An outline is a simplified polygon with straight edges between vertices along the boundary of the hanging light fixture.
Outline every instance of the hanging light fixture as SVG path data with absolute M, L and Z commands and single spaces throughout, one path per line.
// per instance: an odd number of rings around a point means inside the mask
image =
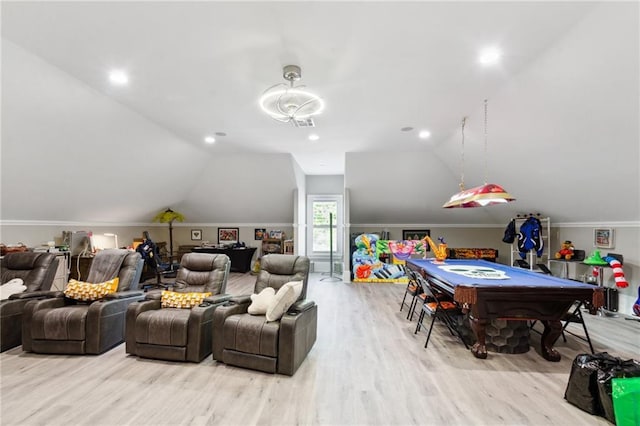
M 460 187 L 460 191 L 452 196 L 448 202 L 443 205 L 443 208 L 466 208 L 483 207 L 496 204 L 502 204 L 516 200 L 499 185 L 487 183 L 487 147 L 488 143 L 487 130 L 487 106 L 488 102 L 485 98 L 484 103 L 484 152 L 485 162 L 484 166 L 485 172 L 485 183 L 484 185 L 465 190 L 464 185 L 464 128 L 466 121 L 466 116 L 462 121 L 462 170 Z
M 283 68 L 283 76 L 290 84 L 283 83 L 277 84 L 265 90 L 259 101 L 260 106 L 263 111 L 275 120 L 286 123 L 291 122 L 295 124 L 299 121 L 303 121 L 308 119 L 312 116 L 321 113 L 325 105 L 323 100 L 315 94 L 307 90 L 305 86 L 294 86 L 294 82 L 301 80 L 301 68 L 296 65 L 288 65 Z

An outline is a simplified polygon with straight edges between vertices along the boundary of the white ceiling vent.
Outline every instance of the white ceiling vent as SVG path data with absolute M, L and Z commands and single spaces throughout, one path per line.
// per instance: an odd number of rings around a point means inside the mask
M 295 118 L 292 120 L 296 128 L 297 127 L 315 127 L 315 124 L 312 118 L 296 119 Z

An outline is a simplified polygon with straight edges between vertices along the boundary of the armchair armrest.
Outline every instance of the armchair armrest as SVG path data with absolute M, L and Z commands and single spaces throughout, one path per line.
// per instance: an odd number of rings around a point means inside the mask
M 291 306 L 287 312 L 288 314 L 295 315 L 301 313 L 310 309 L 314 306 L 315 306 L 315 302 L 310 300 L 305 299 L 296 302 Z
M 58 291 L 37 291 L 21 293 L 12 294 L 9 298 L 9 300 L 17 300 L 17 299 L 21 300 L 37 298 L 50 297 L 63 297 L 65 293 Z
M 105 300 L 109 300 L 126 299 L 132 297 L 139 297 L 144 295 L 143 291 L 131 290 L 129 291 L 125 291 L 113 293 L 109 294 L 105 296 Z
M 223 305 L 217 307 L 213 314 L 212 329 L 212 346 L 213 358 L 219 361 L 222 361 L 223 344 L 223 333 L 224 323 L 229 316 L 246 313 L 250 302 L 250 296 L 241 296 L 239 297 L 233 297 Z
M 161 299 L 162 291 L 164 290 L 153 290 L 145 293 L 145 299 L 148 300 L 156 300 L 160 301 Z
M 278 351 L 278 363 L 277 372 L 281 374 L 293 375 L 301 364 L 316 341 L 317 329 L 317 305 L 311 302 L 307 309 L 299 313 L 287 313 L 280 319 L 280 329 Z
M 217 295 L 209 296 L 203 300 L 203 305 L 219 305 L 228 301 L 232 299 L 232 296 L 228 294 L 219 294 Z
M 125 320 L 125 352 L 131 354 L 136 354 L 136 342 L 135 335 L 136 321 L 138 316 L 145 311 L 161 309 L 161 299 L 155 300 L 140 300 L 128 305 Z
M 215 310 L 222 305 L 208 304 L 203 303 L 202 305 L 191 308 L 188 322 L 186 360 L 194 362 L 199 362 L 211 353 L 212 343 L 212 321 Z
M 250 304 L 251 300 L 250 295 L 242 295 L 240 296 L 232 296 L 229 300 L 230 304 L 237 305 L 246 304 Z
M 28 301 L 25 306 L 23 311 L 22 328 L 22 347 L 24 351 L 29 352 L 32 350 L 32 346 L 31 327 L 33 315 L 38 311 L 44 309 L 52 309 L 62 307 L 66 305 L 68 300 L 61 296 L 57 297 L 42 299 L 33 299 Z
M 126 317 L 126 313 L 128 306 L 144 297 L 142 291 L 122 292 L 125 293 L 132 293 L 122 298 L 102 299 L 94 302 L 90 304 L 87 314 L 86 323 L 86 353 L 91 354 L 99 354 L 121 342 L 125 339 L 123 333 Z

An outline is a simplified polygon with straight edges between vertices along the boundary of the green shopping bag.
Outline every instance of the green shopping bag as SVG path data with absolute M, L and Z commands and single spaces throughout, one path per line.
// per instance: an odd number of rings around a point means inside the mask
M 640 377 L 634 377 L 632 378 L 616 378 L 612 379 L 612 396 L 615 415 L 616 426 L 640 426 Z

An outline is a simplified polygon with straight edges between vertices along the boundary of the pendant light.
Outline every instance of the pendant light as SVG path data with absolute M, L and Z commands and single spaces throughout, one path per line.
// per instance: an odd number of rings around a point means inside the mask
M 488 102 L 485 98 L 484 103 L 484 131 L 485 183 L 484 185 L 465 190 L 464 185 L 464 127 L 467 119 L 463 117 L 462 124 L 462 170 L 460 187 L 460 191 L 452 196 L 448 202 L 443 205 L 443 208 L 466 208 L 483 207 L 491 205 L 508 203 L 516 199 L 508 193 L 500 185 L 487 183 L 487 147 L 488 143 L 487 130 L 487 108 Z

